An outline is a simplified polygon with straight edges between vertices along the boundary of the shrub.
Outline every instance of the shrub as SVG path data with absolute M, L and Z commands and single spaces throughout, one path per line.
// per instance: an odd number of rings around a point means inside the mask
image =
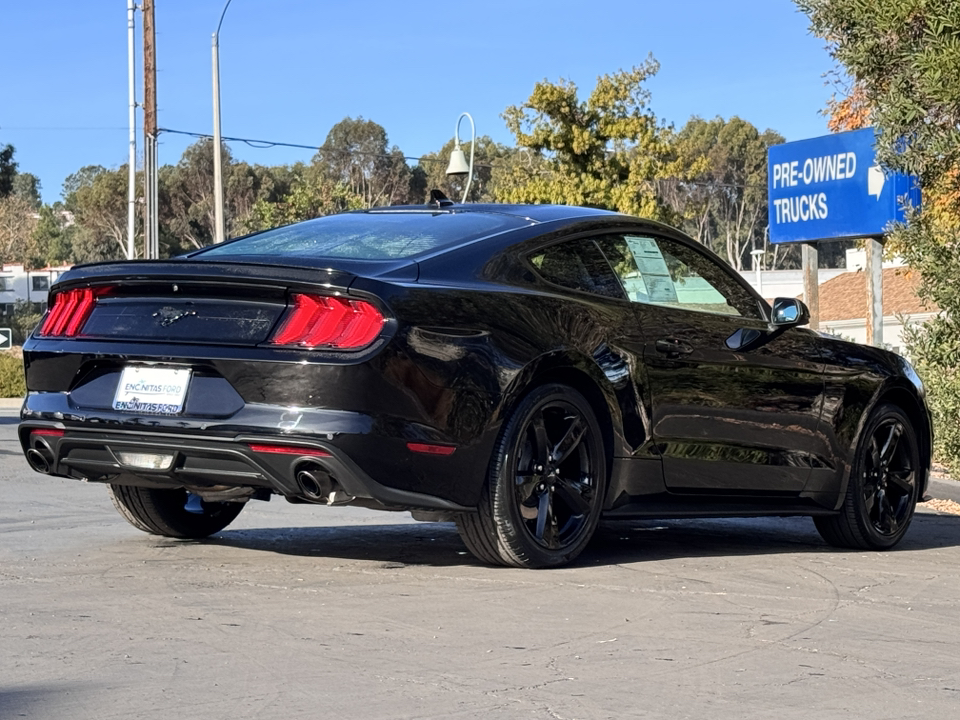
M 4 351 L 0 353 L 0 397 L 23 397 L 26 392 L 23 368 L 23 361 L 18 352 Z
M 935 449 L 935 459 L 946 465 L 955 473 L 960 471 L 960 365 L 960 326 L 952 315 L 940 314 L 919 327 L 907 327 L 905 334 L 910 358 L 925 385 L 929 405 L 934 423 Z
M 43 317 L 39 303 L 17 300 L 13 312 L 6 320 L 12 331 L 13 345 L 22 345 Z

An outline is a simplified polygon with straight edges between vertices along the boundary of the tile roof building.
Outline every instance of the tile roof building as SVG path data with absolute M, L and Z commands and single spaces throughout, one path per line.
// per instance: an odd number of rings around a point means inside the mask
M 863 343 L 866 339 L 867 294 L 866 289 L 866 274 L 863 270 L 844 273 L 822 283 L 819 289 L 820 329 Z M 939 309 L 934 305 L 925 304 L 916 294 L 920 279 L 918 273 L 905 266 L 883 268 L 883 343 L 900 353 L 903 347 L 903 319 L 908 323 L 920 323 L 933 316 Z

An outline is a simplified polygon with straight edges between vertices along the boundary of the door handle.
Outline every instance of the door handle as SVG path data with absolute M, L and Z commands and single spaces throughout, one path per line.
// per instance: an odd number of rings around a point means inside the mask
M 693 351 L 693 347 L 679 339 L 661 339 L 656 341 L 655 346 L 658 352 L 665 354 L 669 357 L 678 357 L 681 355 L 690 355 Z

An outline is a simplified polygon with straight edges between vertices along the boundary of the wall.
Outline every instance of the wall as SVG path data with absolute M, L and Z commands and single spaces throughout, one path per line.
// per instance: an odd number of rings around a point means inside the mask
M 27 301 L 40 303 L 42 311 L 46 309 L 47 298 L 49 289 L 59 276 L 68 270 L 69 266 L 26 271 L 22 265 L 3 265 L 0 269 L 0 315 L 9 315 L 17 301 Z

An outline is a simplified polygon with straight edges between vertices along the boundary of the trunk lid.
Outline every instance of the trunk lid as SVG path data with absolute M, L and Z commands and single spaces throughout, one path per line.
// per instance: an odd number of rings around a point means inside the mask
M 76 268 L 64 274 L 52 290 L 51 301 L 59 293 L 78 288 L 92 288 L 97 297 L 81 329 L 80 336 L 85 339 L 179 342 L 207 344 L 256 345 L 266 341 L 288 306 L 288 294 L 293 291 L 309 291 L 327 294 L 346 294 L 357 275 L 347 271 L 330 268 L 313 268 L 235 263 L 194 263 L 181 260 L 106 263 Z

